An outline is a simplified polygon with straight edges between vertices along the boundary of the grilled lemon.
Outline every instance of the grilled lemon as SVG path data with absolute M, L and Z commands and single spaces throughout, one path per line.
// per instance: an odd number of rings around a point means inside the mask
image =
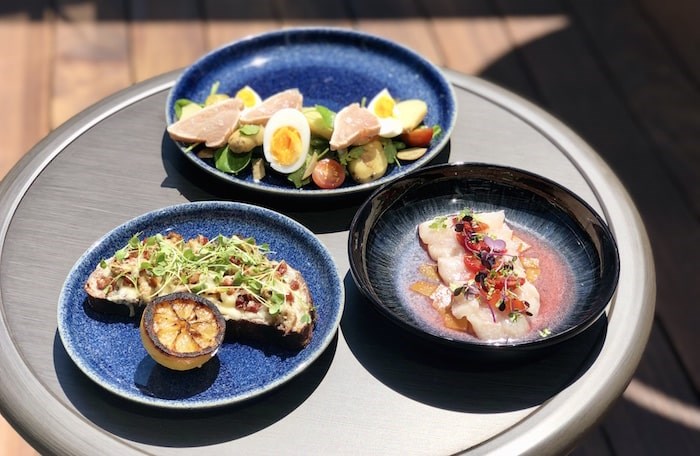
M 214 356 L 223 341 L 226 325 L 223 317 L 215 305 L 202 297 L 189 293 L 173 293 L 153 300 L 145 307 L 140 324 L 140 333 L 143 344 L 150 356 L 159 364 L 170 369 L 182 371 L 201 366 Z

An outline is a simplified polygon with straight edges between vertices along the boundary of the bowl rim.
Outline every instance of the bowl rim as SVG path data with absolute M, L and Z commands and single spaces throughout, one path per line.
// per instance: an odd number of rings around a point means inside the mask
M 415 170 L 375 190 L 357 210 L 350 225 L 347 248 L 351 275 L 361 294 L 371 302 L 373 308 L 393 323 L 426 341 L 465 351 L 474 351 L 495 355 L 502 352 L 515 353 L 533 352 L 556 345 L 585 331 L 603 316 L 615 294 L 619 280 L 620 270 L 619 250 L 613 233 L 606 222 L 594 208 L 573 191 L 553 180 L 534 172 L 511 166 L 480 162 L 459 161 L 432 165 Z M 363 252 L 366 246 L 362 242 L 359 250 L 355 248 L 360 223 L 368 218 L 371 210 L 375 208 L 377 198 L 397 185 L 433 174 L 442 172 L 444 179 L 462 177 L 464 170 L 492 170 L 538 180 L 553 189 L 562 192 L 593 217 L 597 225 L 601 230 L 599 236 L 611 250 L 605 253 L 610 257 L 606 265 L 613 277 L 606 277 L 609 285 L 604 288 L 586 318 L 572 326 L 545 338 L 497 342 L 485 342 L 457 340 L 430 333 L 397 316 L 386 307 L 372 289 L 371 284 L 366 273 L 366 265 L 363 261 L 364 255 L 356 252 Z M 381 207 L 382 213 L 376 217 L 375 222 L 396 203 L 392 203 L 385 207 Z M 601 249 L 596 246 L 596 251 L 602 256 Z M 433 181 L 427 179 L 418 185 Z M 578 222 L 575 224 L 588 233 Z M 451 172 L 452 176 L 444 175 Z M 406 191 L 414 187 L 409 186 Z

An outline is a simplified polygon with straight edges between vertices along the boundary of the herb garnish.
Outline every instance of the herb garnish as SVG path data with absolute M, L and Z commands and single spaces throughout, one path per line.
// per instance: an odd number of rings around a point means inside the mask
M 121 277 L 136 286 L 141 279 L 155 285 L 146 300 L 177 289 L 202 294 L 236 292 L 267 306 L 269 313 L 273 315 L 279 312 L 290 290 L 282 277 L 286 264 L 267 258 L 271 252 L 266 244 L 257 245 L 254 239 L 219 235 L 210 240 L 202 236 L 187 241 L 177 234 L 171 233 L 165 236 L 160 233 L 140 240 L 136 234 L 115 255 L 115 261 L 101 260 L 100 265 L 104 268 L 110 268 L 113 279 L 109 286 Z

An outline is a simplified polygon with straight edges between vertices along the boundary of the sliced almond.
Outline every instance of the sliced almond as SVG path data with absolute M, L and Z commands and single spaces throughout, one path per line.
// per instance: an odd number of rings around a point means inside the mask
M 318 162 L 318 153 L 314 152 L 302 176 L 302 180 L 306 179 L 311 176 L 315 167 Z
M 414 148 L 409 148 L 399 151 L 396 155 L 398 159 L 406 161 L 413 161 L 418 159 L 422 157 L 426 153 L 428 149 L 426 148 L 412 147 Z
M 258 158 L 253 160 L 252 167 L 252 171 L 253 179 L 257 182 L 261 181 L 265 176 L 266 172 L 265 171 L 264 161 L 262 158 Z

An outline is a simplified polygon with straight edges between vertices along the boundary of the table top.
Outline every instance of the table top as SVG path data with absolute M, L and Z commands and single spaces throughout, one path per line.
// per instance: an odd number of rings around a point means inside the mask
M 213 455 L 241 451 L 245 453 L 370 454 L 442 454 L 469 451 L 475 454 L 553 454 L 568 451 L 604 414 L 630 381 L 649 336 L 655 303 L 655 282 L 650 246 L 637 211 L 620 182 L 600 157 L 566 126 L 533 105 L 483 80 L 447 71 L 456 92 L 460 112 L 449 147 L 435 160 L 483 162 L 513 166 L 549 177 L 574 191 L 605 217 L 617 239 L 621 261 L 620 283 L 606 315 L 582 334 L 543 356 L 520 363 L 489 365 L 460 357 L 430 356 L 365 302 L 350 276 L 347 255 L 347 228 L 360 201 L 304 206 L 224 186 L 197 173 L 165 134 L 164 100 L 178 73 L 170 73 L 131 87 L 86 110 L 49 135 L 22 159 L 0 185 L 0 364 L 0 408 L 7 419 L 42 454 L 90 454 L 98 447 L 103 454 L 186 454 L 196 448 Z M 62 285 L 73 264 L 96 239 L 127 220 L 160 207 L 197 200 L 229 200 L 250 202 L 286 213 L 315 232 L 333 256 L 346 288 L 345 308 L 337 338 L 318 360 L 295 379 L 256 400 L 208 411 L 165 411 L 129 402 L 94 384 L 71 362 L 57 334 L 56 307 Z

